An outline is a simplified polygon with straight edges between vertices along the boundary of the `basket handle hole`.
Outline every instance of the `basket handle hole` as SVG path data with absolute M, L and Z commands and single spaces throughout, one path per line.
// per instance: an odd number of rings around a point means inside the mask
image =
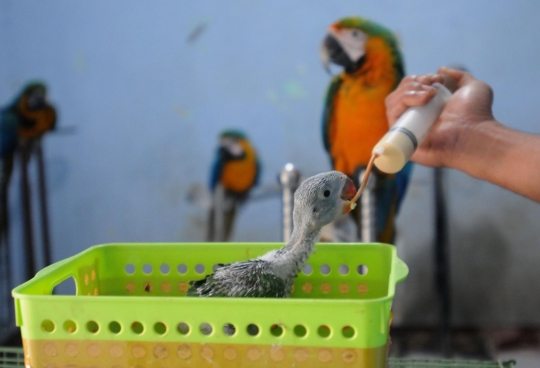
M 66 279 L 55 285 L 52 291 L 52 294 L 57 295 L 76 295 L 77 289 L 76 283 L 74 277 L 70 277 Z M 87 274 L 86 279 L 90 278 Z

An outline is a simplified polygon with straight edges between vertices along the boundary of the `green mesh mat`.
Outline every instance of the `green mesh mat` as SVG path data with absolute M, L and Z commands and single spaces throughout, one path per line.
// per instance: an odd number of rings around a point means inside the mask
M 515 361 L 505 361 L 491 362 L 481 361 L 459 360 L 423 360 L 401 359 L 390 358 L 388 368 L 414 368 L 418 367 L 427 368 L 511 368 L 516 367 Z
M 0 368 L 24 367 L 24 356 L 23 349 L 21 348 L 4 347 L 0 347 Z

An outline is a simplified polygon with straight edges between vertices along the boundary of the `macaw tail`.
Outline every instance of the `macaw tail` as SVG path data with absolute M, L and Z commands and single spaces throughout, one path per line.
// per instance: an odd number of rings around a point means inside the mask
M 8 192 L 11 175 L 12 171 L 13 163 L 13 156 L 12 155 L 3 158 L 0 162 L 0 245 L 4 244 L 7 246 L 8 242 L 9 230 L 9 217 Z
M 219 242 L 228 241 L 232 232 L 233 227 L 237 209 L 237 206 L 233 206 L 230 210 L 220 212 L 220 216 L 216 216 L 216 211 L 220 211 L 214 207 L 211 208 L 208 221 L 207 238 L 208 242 L 218 241 Z
M 2 182 L 0 189 L 0 246 L 3 244 L 7 244 L 8 238 L 9 220 L 8 211 L 7 186 Z
M 376 169 L 371 174 L 375 180 L 375 186 L 374 190 L 375 200 L 375 228 L 376 240 L 380 242 L 393 244 L 395 241 L 395 221 L 398 214 L 410 180 L 413 164 L 409 162 L 401 171 L 396 174 L 386 174 Z M 351 213 L 358 227 L 357 238 L 361 239 L 362 230 L 359 225 L 361 220 L 361 201 L 358 207 Z M 355 172 L 352 178 L 355 183 L 358 183 L 360 173 L 365 167 L 358 167 Z

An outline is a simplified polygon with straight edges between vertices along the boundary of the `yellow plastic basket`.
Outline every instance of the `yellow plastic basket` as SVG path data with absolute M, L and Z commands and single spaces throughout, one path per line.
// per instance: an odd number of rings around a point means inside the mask
M 516 365 L 515 361 L 498 361 L 494 362 L 482 361 L 456 360 L 419 360 L 392 358 L 388 358 L 388 368 L 514 368 Z M 22 348 L 8 348 L 0 347 L 0 368 L 24 368 L 24 363 L 23 361 L 24 353 Z
M 257 243 L 182 243 L 178 244 L 111 244 L 92 247 L 81 253 L 43 269 L 31 280 L 13 290 L 18 325 L 21 329 L 25 354 L 25 364 L 32 367 L 64 365 L 86 367 L 282 367 L 386 367 L 386 363 L 390 310 L 396 283 L 404 279 L 408 272 L 407 266 L 397 257 L 395 247 L 385 244 L 318 244 L 307 266 L 295 281 L 293 295 L 287 299 L 239 298 L 199 298 L 185 297 L 189 281 L 200 279 L 212 271 L 216 264 L 251 259 L 283 244 Z M 71 277 L 77 287 L 75 295 L 53 295 L 53 288 Z

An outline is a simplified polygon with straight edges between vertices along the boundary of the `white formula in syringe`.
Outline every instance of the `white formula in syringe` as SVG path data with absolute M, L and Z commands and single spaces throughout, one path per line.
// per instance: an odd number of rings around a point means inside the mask
M 446 103 L 451 96 L 451 92 L 443 85 L 435 82 L 432 86 L 437 90 L 436 94 L 426 105 L 410 107 L 406 110 L 392 127 L 375 146 L 372 152 L 372 156 L 368 165 L 358 192 L 351 201 L 351 209 L 354 209 L 362 191 L 366 184 L 373 165 L 383 172 L 390 174 L 400 171 L 410 159 L 413 153 L 423 141 L 432 125 L 436 122 Z

